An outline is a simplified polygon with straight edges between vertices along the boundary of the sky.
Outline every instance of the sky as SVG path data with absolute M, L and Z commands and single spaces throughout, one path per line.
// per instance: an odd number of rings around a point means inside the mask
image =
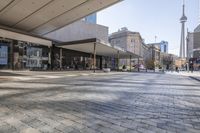
M 123 27 L 127 27 L 131 31 L 139 32 L 144 40 L 145 38 L 145 43 L 155 43 L 155 36 L 157 36 L 157 42 L 164 40 L 169 42 L 169 53 L 179 55 L 181 28 L 180 19 L 182 15 L 182 6 L 183 0 L 125 0 L 118 3 L 101 11 L 97 15 L 97 23 L 102 25 L 109 26 L 109 33 L 112 33 Z M 199 0 L 185 0 L 186 9 L 185 13 L 188 19 L 187 24 L 186 22 L 186 27 L 190 32 L 194 31 L 195 27 L 199 24 L 199 16 L 200 12 L 199 7 Z

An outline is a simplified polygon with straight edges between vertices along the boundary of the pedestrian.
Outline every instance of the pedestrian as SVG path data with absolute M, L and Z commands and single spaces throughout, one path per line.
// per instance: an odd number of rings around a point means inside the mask
M 176 67 L 176 72 L 179 72 L 177 65 Z

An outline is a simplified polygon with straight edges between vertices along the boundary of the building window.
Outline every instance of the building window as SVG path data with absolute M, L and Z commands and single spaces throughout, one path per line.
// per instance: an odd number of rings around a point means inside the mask
M 164 45 L 164 52 L 167 52 L 166 47 L 166 45 Z

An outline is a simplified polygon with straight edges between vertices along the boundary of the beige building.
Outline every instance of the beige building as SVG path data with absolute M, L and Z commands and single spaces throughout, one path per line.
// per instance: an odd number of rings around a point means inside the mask
M 161 55 L 160 59 L 161 57 L 160 63 L 164 70 L 171 70 L 175 69 L 175 65 L 177 64 L 175 64 L 178 58 L 179 57 L 175 55 L 162 52 L 161 51 L 160 57 Z
M 182 68 L 184 67 L 187 62 L 187 60 L 186 59 L 178 58 L 175 60 L 175 67 Z
M 150 69 L 159 68 L 161 65 L 160 60 L 161 62 L 161 51 L 159 46 L 157 45 L 151 44 L 147 44 L 148 48 L 149 46 L 149 52 L 148 50 L 149 56 L 147 59 L 147 62 L 149 63 L 150 61 L 154 64 L 149 66 L 149 64 L 147 66 L 147 68 L 150 67 Z M 154 68 L 151 68 L 152 67 Z
M 142 57 L 142 48 L 143 40 L 139 32 L 134 32 L 130 31 L 126 28 L 124 28 L 126 27 L 122 28 L 118 31 L 114 33 L 112 33 L 109 37 L 109 42 L 110 42 L 112 46 L 116 46 L 128 51 L 129 51 L 141 57 Z M 130 64 L 130 60 L 128 59 L 121 59 L 120 61 L 120 65 L 128 65 Z M 133 65 L 139 64 L 138 63 L 138 59 L 132 59 L 133 63 Z

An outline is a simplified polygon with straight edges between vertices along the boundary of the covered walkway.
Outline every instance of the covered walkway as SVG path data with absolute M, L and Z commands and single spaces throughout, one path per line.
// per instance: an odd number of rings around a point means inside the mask
M 62 48 L 77 51 L 86 53 L 93 54 L 93 69 L 96 69 L 96 56 L 103 56 L 112 57 L 117 59 L 117 64 L 119 70 L 119 59 L 128 59 L 137 58 L 141 57 L 131 52 L 125 50 L 118 47 L 114 47 L 112 46 L 108 43 L 103 42 L 100 40 L 96 38 L 92 38 L 90 39 L 80 40 L 68 42 L 61 43 L 55 46 Z M 131 65 L 131 60 L 130 62 L 130 67 Z

